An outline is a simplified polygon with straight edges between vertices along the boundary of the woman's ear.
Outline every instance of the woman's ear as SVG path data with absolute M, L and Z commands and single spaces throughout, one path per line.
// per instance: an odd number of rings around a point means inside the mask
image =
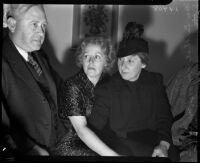
M 9 17 L 7 20 L 7 24 L 9 29 L 12 33 L 15 32 L 16 26 L 16 21 L 13 17 Z
M 142 64 L 142 67 L 143 69 L 146 68 L 146 64 Z

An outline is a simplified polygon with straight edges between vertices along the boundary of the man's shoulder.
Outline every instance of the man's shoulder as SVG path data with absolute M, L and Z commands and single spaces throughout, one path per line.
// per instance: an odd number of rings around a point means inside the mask
M 5 37 L 3 38 L 2 47 L 2 63 L 16 62 L 16 58 L 18 58 L 17 53 L 18 53 L 17 50 L 12 42 L 9 38 L 10 37 Z
M 7 53 L 12 50 L 13 50 L 12 43 L 12 41 L 8 38 L 10 37 L 6 36 L 3 38 L 2 47 L 2 49 L 3 55 L 7 55 L 5 54 Z

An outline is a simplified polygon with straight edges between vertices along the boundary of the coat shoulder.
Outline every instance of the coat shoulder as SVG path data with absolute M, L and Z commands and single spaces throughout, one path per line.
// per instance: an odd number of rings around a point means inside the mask
M 162 84 L 163 82 L 163 75 L 162 74 L 157 72 L 153 72 L 147 71 L 145 69 L 144 74 L 146 75 L 143 75 L 147 77 L 144 77 L 148 79 L 148 83 L 149 82 L 156 84 Z

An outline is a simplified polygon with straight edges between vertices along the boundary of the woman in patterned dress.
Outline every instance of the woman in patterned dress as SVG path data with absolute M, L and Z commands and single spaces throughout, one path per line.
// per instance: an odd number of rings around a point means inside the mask
M 53 151 L 54 155 L 69 156 L 95 156 L 99 155 L 104 156 L 118 156 L 118 154 L 101 141 L 92 130 L 88 128 L 86 119 L 90 114 L 93 107 L 94 99 L 94 89 L 103 82 L 108 79 L 105 74 L 110 71 L 113 64 L 114 58 L 113 52 L 111 44 L 109 40 L 103 37 L 86 37 L 82 42 L 79 47 L 77 51 L 77 64 L 81 69 L 79 72 L 64 82 L 64 83 L 60 92 L 60 105 L 59 116 L 64 123 L 68 131 L 61 141 L 57 145 Z

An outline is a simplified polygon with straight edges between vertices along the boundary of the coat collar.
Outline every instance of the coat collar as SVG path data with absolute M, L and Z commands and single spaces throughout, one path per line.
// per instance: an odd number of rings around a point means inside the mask
M 93 88 L 94 90 L 94 86 L 93 83 L 89 80 L 87 76 L 84 72 L 83 68 L 81 68 L 77 75 L 77 78 L 80 79 L 82 80 L 80 81 L 82 81 L 86 88 L 87 89 Z
M 133 82 L 131 82 L 124 80 L 121 76 L 119 72 L 117 72 L 112 76 L 111 85 L 111 86 L 115 92 L 119 92 L 127 90 L 131 89 L 129 88 L 129 84 L 132 84 L 130 83 L 137 85 L 138 88 L 141 85 L 146 84 L 144 85 L 148 84 L 147 75 L 148 72 L 144 69 L 142 69 L 141 73 L 137 81 Z

